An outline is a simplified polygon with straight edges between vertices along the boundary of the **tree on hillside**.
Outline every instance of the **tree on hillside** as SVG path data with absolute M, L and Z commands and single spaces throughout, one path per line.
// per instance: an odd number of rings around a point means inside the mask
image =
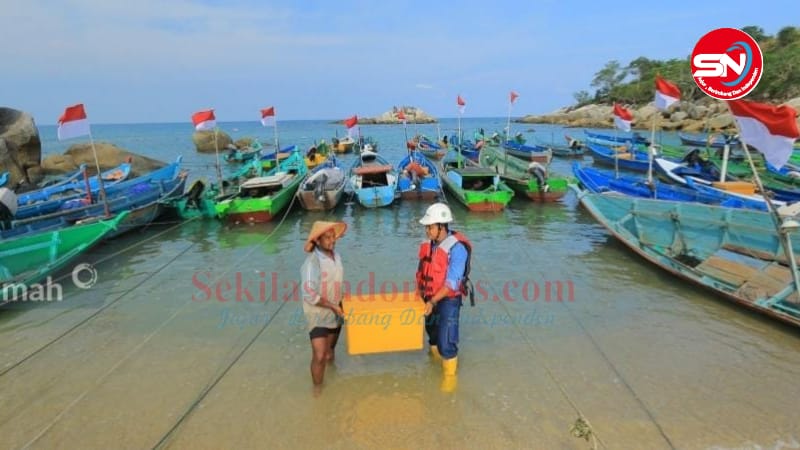
M 792 26 L 788 26 L 783 28 L 778 32 L 777 37 L 778 47 L 786 47 L 791 45 L 794 43 L 800 42 L 800 29 Z
M 767 36 L 762 27 L 749 25 L 751 26 L 744 26 L 741 30 L 750 35 L 756 42 L 761 43 L 766 40 L 768 36 Z
M 597 91 L 595 97 L 602 97 L 608 94 L 613 88 L 621 83 L 627 75 L 626 71 L 623 70 L 618 60 L 612 60 L 607 63 L 604 68 L 597 72 L 591 83 L 591 86 L 597 88 Z
M 575 92 L 573 95 L 577 103 L 577 106 L 581 106 L 590 102 L 591 98 L 589 92 L 585 90 L 580 90 L 582 91 Z

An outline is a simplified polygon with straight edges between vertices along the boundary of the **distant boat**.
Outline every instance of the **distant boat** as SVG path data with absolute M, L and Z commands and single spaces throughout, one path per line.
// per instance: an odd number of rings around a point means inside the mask
M 340 154 L 349 153 L 353 152 L 355 144 L 355 140 L 350 136 L 346 136 L 341 139 L 336 138 L 332 138 L 332 147 L 335 152 Z
M 712 291 L 735 303 L 795 326 L 800 326 L 800 302 L 781 236 L 777 232 L 773 216 L 765 212 L 698 204 L 579 192 L 577 197 L 591 215 L 622 243 L 648 261 L 672 274 Z M 800 238 L 794 234 L 790 251 L 794 254 L 800 252 Z M 788 222 L 787 230 L 793 229 L 797 222 Z
M 622 151 L 618 151 L 609 147 L 589 143 L 585 146 L 590 150 L 591 155 L 596 163 L 612 167 L 616 166 L 621 169 L 642 172 L 647 172 L 649 168 L 649 157 L 646 152 L 638 151 L 633 146 L 630 150 Z
M 427 158 L 431 160 L 441 160 L 447 153 L 447 146 L 444 142 L 440 143 L 431 142 L 426 136 L 417 136 L 414 140 L 407 144 L 410 150 L 416 150 L 422 153 Z
M 631 135 L 623 135 L 615 134 L 611 135 L 602 133 L 598 133 L 584 130 L 585 135 L 589 138 L 600 139 L 607 141 L 619 143 L 629 143 L 649 145 L 651 143 L 645 137 L 636 132 Z
M 0 306 L 13 301 L 28 292 L 32 285 L 41 282 L 52 274 L 65 266 L 101 240 L 109 233 L 116 229 L 118 225 L 129 214 L 125 212 L 118 215 L 112 220 L 74 226 L 59 230 L 40 233 L 14 239 L 0 240 Z
M 679 138 L 684 146 L 704 147 L 723 148 L 727 144 L 731 147 L 737 147 L 741 145 L 741 142 L 733 136 L 727 136 L 719 134 L 701 134 L 693 136 L 685 133 L 678 133 Z
M 398 180 L 397 172 L 388 161 L 374 152 L 363 151 L 350 169 L 349 180 L 358 202 L 364 207 L 381 207 L 390 205 L 395 200 Z
M 442 188 L 439 176 L 439 171 L 435 164 L 426 157 L 420 151 L 411 151 L 398 163 L 397 168 L 400 175 L 397 188 L 400 193 L 402 199 L 409 200 L 433 200 L 442 195 Z
M 549 164 L 552 158 L 553 153 L 551 149 L 547 147 L 539 145 L 528 145 L 509 140 L 502 144 L 503 149 L 511 155 L 524 160 L 536 162 L 545 165 Z
M 325 162 L 319 165 L 309 172 L 306 177 L 301 183 L 296 195 L 302 207 L 307 210 L 316 211 L 332 210 L 337 206 L 342 197 L 346 184 L 346 179 L 345 172 L 333 154 Z

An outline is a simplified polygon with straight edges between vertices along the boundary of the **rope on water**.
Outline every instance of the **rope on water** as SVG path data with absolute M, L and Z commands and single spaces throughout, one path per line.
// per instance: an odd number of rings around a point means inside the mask
M 177 420 L 152 448 L 163 448 L 167 446 L 170 438 L 180 427 L 191 414 L 208 395 L 230 371 L 233 367 L 253 345 L 277 316 L 281 309 L 289 302 L 282 302 L 276 310 L 264 324 L 238 353 L 234 357 L 214 379 L 203 388 L 197 397 L 181 415 Z M 278 229 L 285 219 L 293 204 L 297 196 L 294 196 L 286 212 L 277 227 L 270 234 L 274 233 Z M 326 214 L 326 217 L 334 213 L 334 208 Z M 247 257 L 253 250 L 244 256 Z
M 188 301 L 176 310 L 163 322 L 100 377 L 88 388 L 71 402 L 43 429 L 22 448 L 27 448 L 34 444 L 43 436 L 70 410 L 77 404 L 95 387 L 99 385 L 118 368 L 138 351 L 167 325 L 173 321 L 192 301 Z M 293 197 L 292 201 L 278 225 L 260 241 L 252 246 L 250 250 L 237 261 L 233 266 L 237 266 L 248 257 L 259 246 L 268 240 L 280 227 L 288 215 L 294 202 L 297 197 Z M 182 417 L 179 422 L 180 423 L 196 405 L 195 403 Z M 217 282 L 229 272 L 226 270 L 214 281 Z M 179 254 L 159 270 L 161 270 L 180 256 Z M 208 389 L 199 400 L 202 400 L 210 389 Z M 136 285 L 128 291 L 131 291 L 141 285 Z M 195 245 L 191 244 L 184 252 Z M 162 440 L 162 441 L 168 436 L 169 432 Z

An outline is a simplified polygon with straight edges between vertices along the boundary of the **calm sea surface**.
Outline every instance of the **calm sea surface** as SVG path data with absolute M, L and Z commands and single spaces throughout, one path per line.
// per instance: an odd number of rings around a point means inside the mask
M 167 447 L 180 448 L 588 448 L 591 444 L 569 433 L 579 414 L 588 419 L 601 447 L 613 449 L 700 448 L 800 448 L 800 333 L 729 305 L 650 266 L 612 239 L 569 195 L 561 203 L 540 206 L 517 198 L 503 214 L 469 214 L 451 198 L 457 225 L 475 244 L 472 279 L 480 285 L 477 307 L 463 307 L 457 391 L 450 393 L 440 391 L 440 368 L 421 351 L 349 357 L 344 336 L 319 396 L 312 392 L 309 372 L 310 348 L 293 290 L 304 256 L 301 246 L 314 220 L 343 220 L 350 227 L 337 247 L 343 256 L 347 281 L 353 286 L 399 286 L 413 279 L 417 247 L 425 232 L 417 223 L 427 205 L 407 202 L 372 211 L 347 201 L 332 213 L 306 213 L 295 207 L 281 223 L 233 227 L 216 222 L 162 223 L 101 245 L 80 259 L 97 269 L 97 283 L 90 290 L 77 289 L 65 271 L 62 302 L 17 304 L 0 312 L 0 447 L 135 448 Z M 213 175 L 214 156 L 195 153 L 188 124 L 94 125 L 94 138 L 164 161 L 182 155 L 192 178 Z M 344 127 L 321 121 L 279 122 L 282 144 L 296 143 L 303 147 L 341 133 Z M 401 126 L 362 126 L 362 133 L 379 139 L 381 153 L 395 163 L 402 157 L 404 134 Z M 271 143 L 271 131 L 254 122 L 220 124 L 234 138 L 254 136 Z M 531 139 L 562 142 L 564 130 L 558 127 L 513 124 Z M 40 127 L 44 154 L 61 153 L 71 142 L 57 143 L 54 127 Z M 490 133 L 505 126 L 505 119 L 465 119 L 461 124 L 469 135 L 480 126 Z M 552 170 L 569 175 L 569 161 L 555 160 Z M 420 125 L 417 131 L 436 137 L 436 126 Z M 439 125 L 449 135 L 458 124 L 453 119 Z M 675 135 L 664 135 L 664 142 L 675 142 Z

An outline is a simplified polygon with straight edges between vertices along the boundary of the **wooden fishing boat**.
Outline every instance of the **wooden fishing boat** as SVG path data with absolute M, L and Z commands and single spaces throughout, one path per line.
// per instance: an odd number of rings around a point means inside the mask
M 87 166 L 83 163 L 78 171 L 56 183 L 36 190 L 26 192 L 18 195 L 18 206 L 23 210 L 17 213 L 19 218 L 28 217 L 36 209 L 26 209 L 27 206 L 40 202 L 64 200 L 86 195 L 87 191 L 96 196 L 99 191 L 99 182 L 97 176 L 87 176 L 86 170 Z M 127 162 L 102 173 L 104 188 L 108 188 L 127 179 L 131 171 L 131 164 Z
M 417 150 L 424 155 L 428 159 L 437 161 L 442 159 L 447 153 L 447 145 L 445 142 L 437 143 L 431 141 L 424 136 L 417 136 L 411 143 L 407 144 L 408 150 Z
M 331 210 L 335 208 L 341 200 L 346 184 L 345 170 L 341 167 L 335 156 L 331 155 L 323 164 L 319 165 L 307 174 L 306 178 L 301 183 L 296 195 L 300 204 L 304 209 L 312 211 L 320 211 Z
M 731 147 L 738 147 L 742 144 L 735 137 L 731 136 L 726 137 L 720 134 L 713 134 L 687 135 L 689 134 L 679 132 L 678 135 L 682 145 L 686 146 L 703 147 L 722 148 L 727 144 Z
M 630 135 L 620 135 L 616 134 L 612 135 L 584 130 L 584 132 L 587 138 L 600 139 L 607 141 L 619 143 L 629 143 L 649 145 L 650 142 L 643 136 L 639 133 L 635 132 Z
M 546 168 L 541 174 L 542 184 L 529 167 L 534 163 L 518 158 L 496 148 L 487 146 L 481 153 L 479 161 L 481 166 L 489 169 L 500 175 L 501 179 L 514 191 L 524 195 L 534 202 L 554 202 L 562 198 L 568 191 L 568 179 L 564 177 L 547 173 Z M 545 166 L 539 166 L 540 170 Z
M 351 136 L 347 136 L 341 139 L 335 138 L 332 139 L 332 147 L 336 153 L 342 154 L 354 152 L 355 141 Z
M 630 151 L 618 151 L 612 148 L 591 143 L 589 143 L 585 146 L 588 148 L 593 159 L 598 164 L 613 167 L 617 166 L 620 169 L 641 172 L 647 172 L 649 168 L 649 157 L 646 152 L 638 151 L 634 148 Z
M 655 265 L 698 286 L 708 289 L 735 303 L 793 325 L 800 326 L 800 302 L 791 269 L 792 260 L 784 249 L 788 247 L 794 256 L 800 249 L 800 239 L 791 235 L 791 244 L 784 246 L 787 239 L 777 232 L 774 217 L 768 213 L 750 210 L 680 202 L 588 193 L 584 191 L 578 194 L 581 203 L 599 223 L 630 249 Z M 784 221 L 782 228 L 785 232 L 796 231 L 800 226 L 796 221 Z
M 549 164 L 552 158 L 553 154 L 552 150 L 546 147 L 538 145 L 531 145 L 521 144 L 514 141 L 505 141 L 502 145 L 503 149 L 510 155 L 515 156 L 521 159 L 539 163 L 545 165 Z
M 231 223 L 262 223 L 271 221 L 278 213 L 288 206 L 307 172 L 307 168 L 303 158 L 296 149 L 291 156 L 279 162 L 278 166 L 262 176 L 258 176 L 242 182 L 237 193 L 231 197 L 216 203 L 216 212 L 219 217 Z
M 376 153 L 363 151 L 351 167 L 349 174 L 349 178 L 351 186 L 359 203 L 363 206 L 371 208 L 387 206 L 394 202 L 397 192 L 398 174 L 389 162 Z
M 127 210 L 132 212 L 118 228 L 119 233 L 125 232 L 133 228 L 148 224 L 165 210 L 163 203 L 181 196 L 185 184 L 186 174 L 175 166 L 171 178 L 159 176 L 145 176 L 126 181 L 123 188 L 116 188 L 110 191 L 105 202 L 96 199 L 92 201 L 82 198 L 68 201 L 56 212 L 13 221 L 11 229 L 0 231 L 0 238 L 5 239 L 66 227 L 80 221 L 106 219 L 106 211 L 110 216 Z
M 397 187 L 402 199 L 409 200 L 422 200 L 431 201 L 442 195 L 442 188 L 438 169 L 434 163 L 427 158 L 419 151 L 412 151 L 398 163 L 397 169 L 400 174 Z
M 30 288 L 65 266 L 101 240 L 109 233 L 116 229 L 119 223 L 125 219 L 128 213 L 123 212 L 111 220 L 82 225 L 78 225 L 55 231 L 40 233 L 15 239 L 0 240 L 0 305 L 17 300 L 24 300 Z
M 478 212 L 493 212 L 502 211 L 514 196 L 514 191 L 503 182 L 494 170 L 470 164 L 461 157 L 460 160 L 445 160 L 443 167 L 444 175 L 442 179 L 445 188 L 461 203 L 471 211 Z
M 648 183 L 646 178 L 621 174 L 617 176 L 612 171 L 605 171 L 592 167 L 583 167 L 578 163 L 573 163 L 573 173 L 578 181 L 580 187 L 594 193 L 602 193 L 613 192 L 636 197 L 719 205 L 735 208 L 748 208 L 766 211 L 766 204 L 762 202 L 748 202 L 741 199 L 716 192 L 703 192 L 686 186 L 664 183 L 654 177 L 652 183 Z

